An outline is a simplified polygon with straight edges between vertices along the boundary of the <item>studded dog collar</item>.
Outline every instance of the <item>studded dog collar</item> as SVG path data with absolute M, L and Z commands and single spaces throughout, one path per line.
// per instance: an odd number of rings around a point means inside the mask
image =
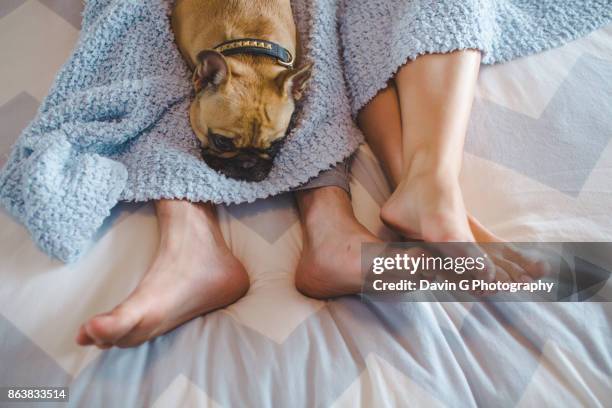
M 257 39 L 243 38 L 224 42 L 214 47 L 213 49 L 226 56 L 241 54 L 259 55 L 271 57 L 275 59 L 279 65 L 288 68 L 293 68 L 294 64 L 294 56 L 285 48 L 273 42 Z

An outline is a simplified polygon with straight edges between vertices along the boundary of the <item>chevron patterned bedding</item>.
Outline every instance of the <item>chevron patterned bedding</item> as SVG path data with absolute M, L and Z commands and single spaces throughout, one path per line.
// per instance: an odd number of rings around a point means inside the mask
M 74 265 L 63 265 L 38 251 L 24 228 L 0 211 L 0 386 L 70 386 L 70 406 L 97 407 L 319 407 L 488 406 L 511 407 L 552 406 L 612 406 L 612 305 L 608 303 L 431 303 L 381 304 L 350 297 L 324 302 L 305 298 L 293 288 L 293 272 L 301 250 L 301 230 L 292 196 L 285 195 L 255 203 L 219 209 L 224 235 L 249 272 L 253 284 L 247 296 L 230 307 L 197 319 L 137 349 L 103 351 L 75 346 L 73 339 L 80 323 L 93 314 L 111 308 L 130 292 L 145 271 L 157 246 L 157 225 L 151 204 L 123 204 L 116 208 L 86 256 Z M 482 70 L 469 135 L 462 181 L 469 210 L 501 237 L 515 241 L 612 241 L 612 29 L 611 25 L 563 48 Z M 55 74 L 70 53 L 79 32 L 81 0 L 1 0 L 0 11 L 0 166 L 5 160 L 12 143 L 34 115 Z M 385 239 L 395 238 L 378 220 L 378 209 L 390 191 L 378 164 L 367 147 L 362 147 L 354 160 L 351 182 L 355 211 L 365 226 Z M 601 290 L 611 293 L 610 279 Z

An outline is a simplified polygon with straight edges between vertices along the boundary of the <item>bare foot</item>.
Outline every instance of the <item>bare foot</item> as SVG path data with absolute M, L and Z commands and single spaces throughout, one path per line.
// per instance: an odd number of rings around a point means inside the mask
M 427 242 L 436 243 L 458 243 L 446 245 L 441 248 L 447 256 L 457 257 L 464 256 L 476 258 L 482 256 L 483 251 L 478 246 L 469 225 L 467 214 L 458 180 L 448 177 L 440 177 L 435 174 L 424 172 L 404 178 L 381 209 L 381 218 L 384 223 L 404 236 L 411 239 L 421 239 Z M 495 276 L 495 266 L 490 262 L 486 262 L 485 269 L 473 272 L 477 278 L 492 282 Z
M 547 274 L 549 264 L 517 248 L 495 236 L 466 211 L 459 183 L 456 179 L 436 177 L 435 175 L 423 174 L 412 177 L 408 177 L 403 180 L 381 210 L 381 219 L 390 227 L 407 237 L 423 239 L 428 242 L 492 243 L 496 245 L 474 246 L 461 244 L 456 250 L 472 252 L 477 256 L 486 252 L 490 261 L 485 273 L 476 277 L 489 281 L 496 280 L 505 281 L 528 282 Z
M 540 257 L 536 254 L 530 253 L 521 249 L 497 236 L 487 229 L 477 220 L 473 216 L 469 215 L 468 217 L 471 230 L 477 242 L 483 246 L 495 265 L 498 272 L 497 280 L 503 281 L 530 282 L 550 274 L 551 266 L 544 257 Z
M 139 285 L 125 301 L 109 312 L 95 316 L 82 325 L 76 338 L 79 345 L 95 345 L 101 348 L 136 346 L 163 334 L 198 316 L 233 303 L 247 292 L 249 285 L 249 278 L 240 262 L 233 256 L 226 244 L 219 228 L 214 208 L 210 205 L 194 204 L 183 201 L 159 201 L 156 206 L 160 228 L 161 239 L 157 257 Z
M 302 293 L 310 297 L 321 299 L 359 293 L 362 287 L 361 248 L 362 243 L 377 243 L 382 242 L 358 222 L 354 215 L 348 194 L 338 187 L 326 187 L 298 193 L 298 201 L 301 213 L 304 232 L 304 243 L 300 261 L 296 273 L 296 287 Z
M 404 178 L 381 209 L 381 218 L 386 224 L 406 237 L 423 239 L 428 242 L 474 242 L 475 240 L 468 222 L 467 214 L 458 180 L 427 174 L 419 174 Z

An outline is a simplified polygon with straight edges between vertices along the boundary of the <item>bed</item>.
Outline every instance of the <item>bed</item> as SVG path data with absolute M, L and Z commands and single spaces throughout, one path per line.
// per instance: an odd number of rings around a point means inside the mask
M 78 326 L 93 314 L 112 308 L 132 290 L 144 274 L 157 246 L 157 224 L 151 203 L 123 203 L 116 207 L 82 260 L 68 266 L 49 258 L 36 248 L 25 229 L 0 211 L 0 386 L 69 386 L 71 407 L 212 407 L 495 406 L 499 407 L 564 406 L 612 406 L 612 306 L 611 302 L 553 303 L 376 303 L 360 297 L 345 297 L 324 302 L 303 297 L 293 286 L 294 270 L 301 250 L 301 229 L 292 195 L 283 195 L 257 203 L 219 208 L 224 237 L 248 270 L 252 285 L 247 295 L 234 305 L 190 322 L 168 334 L 134 349 L 102 350 L 78 347 L 74 341 Z M 482 68 L 468 139 L 462 181 L 468 209 L 497 234 L 510 241 L 612 241 L 612 25 L 564 47 L 503 65 Z M 0 12 L 0 166 L 5 162 L 10 147 L 35 113 L 56 72 L 69 55 L 79 33 L 81 0 L 2 0 Z M 354 157 L 351 185 L 355 211 L 361 223 L 386 240 L 397 238 L 380 223 L 378 211 L 390 191 L 378 163 L 366 145 Z M 609 300 L 612 286 L 609 278 L 600 288 Z M 40 403 L 46 407 L 66 404 Z

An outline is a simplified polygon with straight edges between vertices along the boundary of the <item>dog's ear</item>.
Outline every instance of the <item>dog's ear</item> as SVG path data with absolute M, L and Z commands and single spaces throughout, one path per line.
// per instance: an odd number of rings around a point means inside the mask
M 225 57 L 219 52 L 212 50 L 206 50 L 197 55 L 198 62 L 193 75 L 193 82 L 196 93 L 209 86 L 219 87 L 228 81 L 230 74 L 229 68 Z
M 282 93 L 285 95 L 292 95 L 295 101 L 300 100 L 303 96 L 304 92 L 311 77 L 312 73 L 313 64 L 309 63 L 299 68 L 286 71 L 280 74 L 277 80 Z

